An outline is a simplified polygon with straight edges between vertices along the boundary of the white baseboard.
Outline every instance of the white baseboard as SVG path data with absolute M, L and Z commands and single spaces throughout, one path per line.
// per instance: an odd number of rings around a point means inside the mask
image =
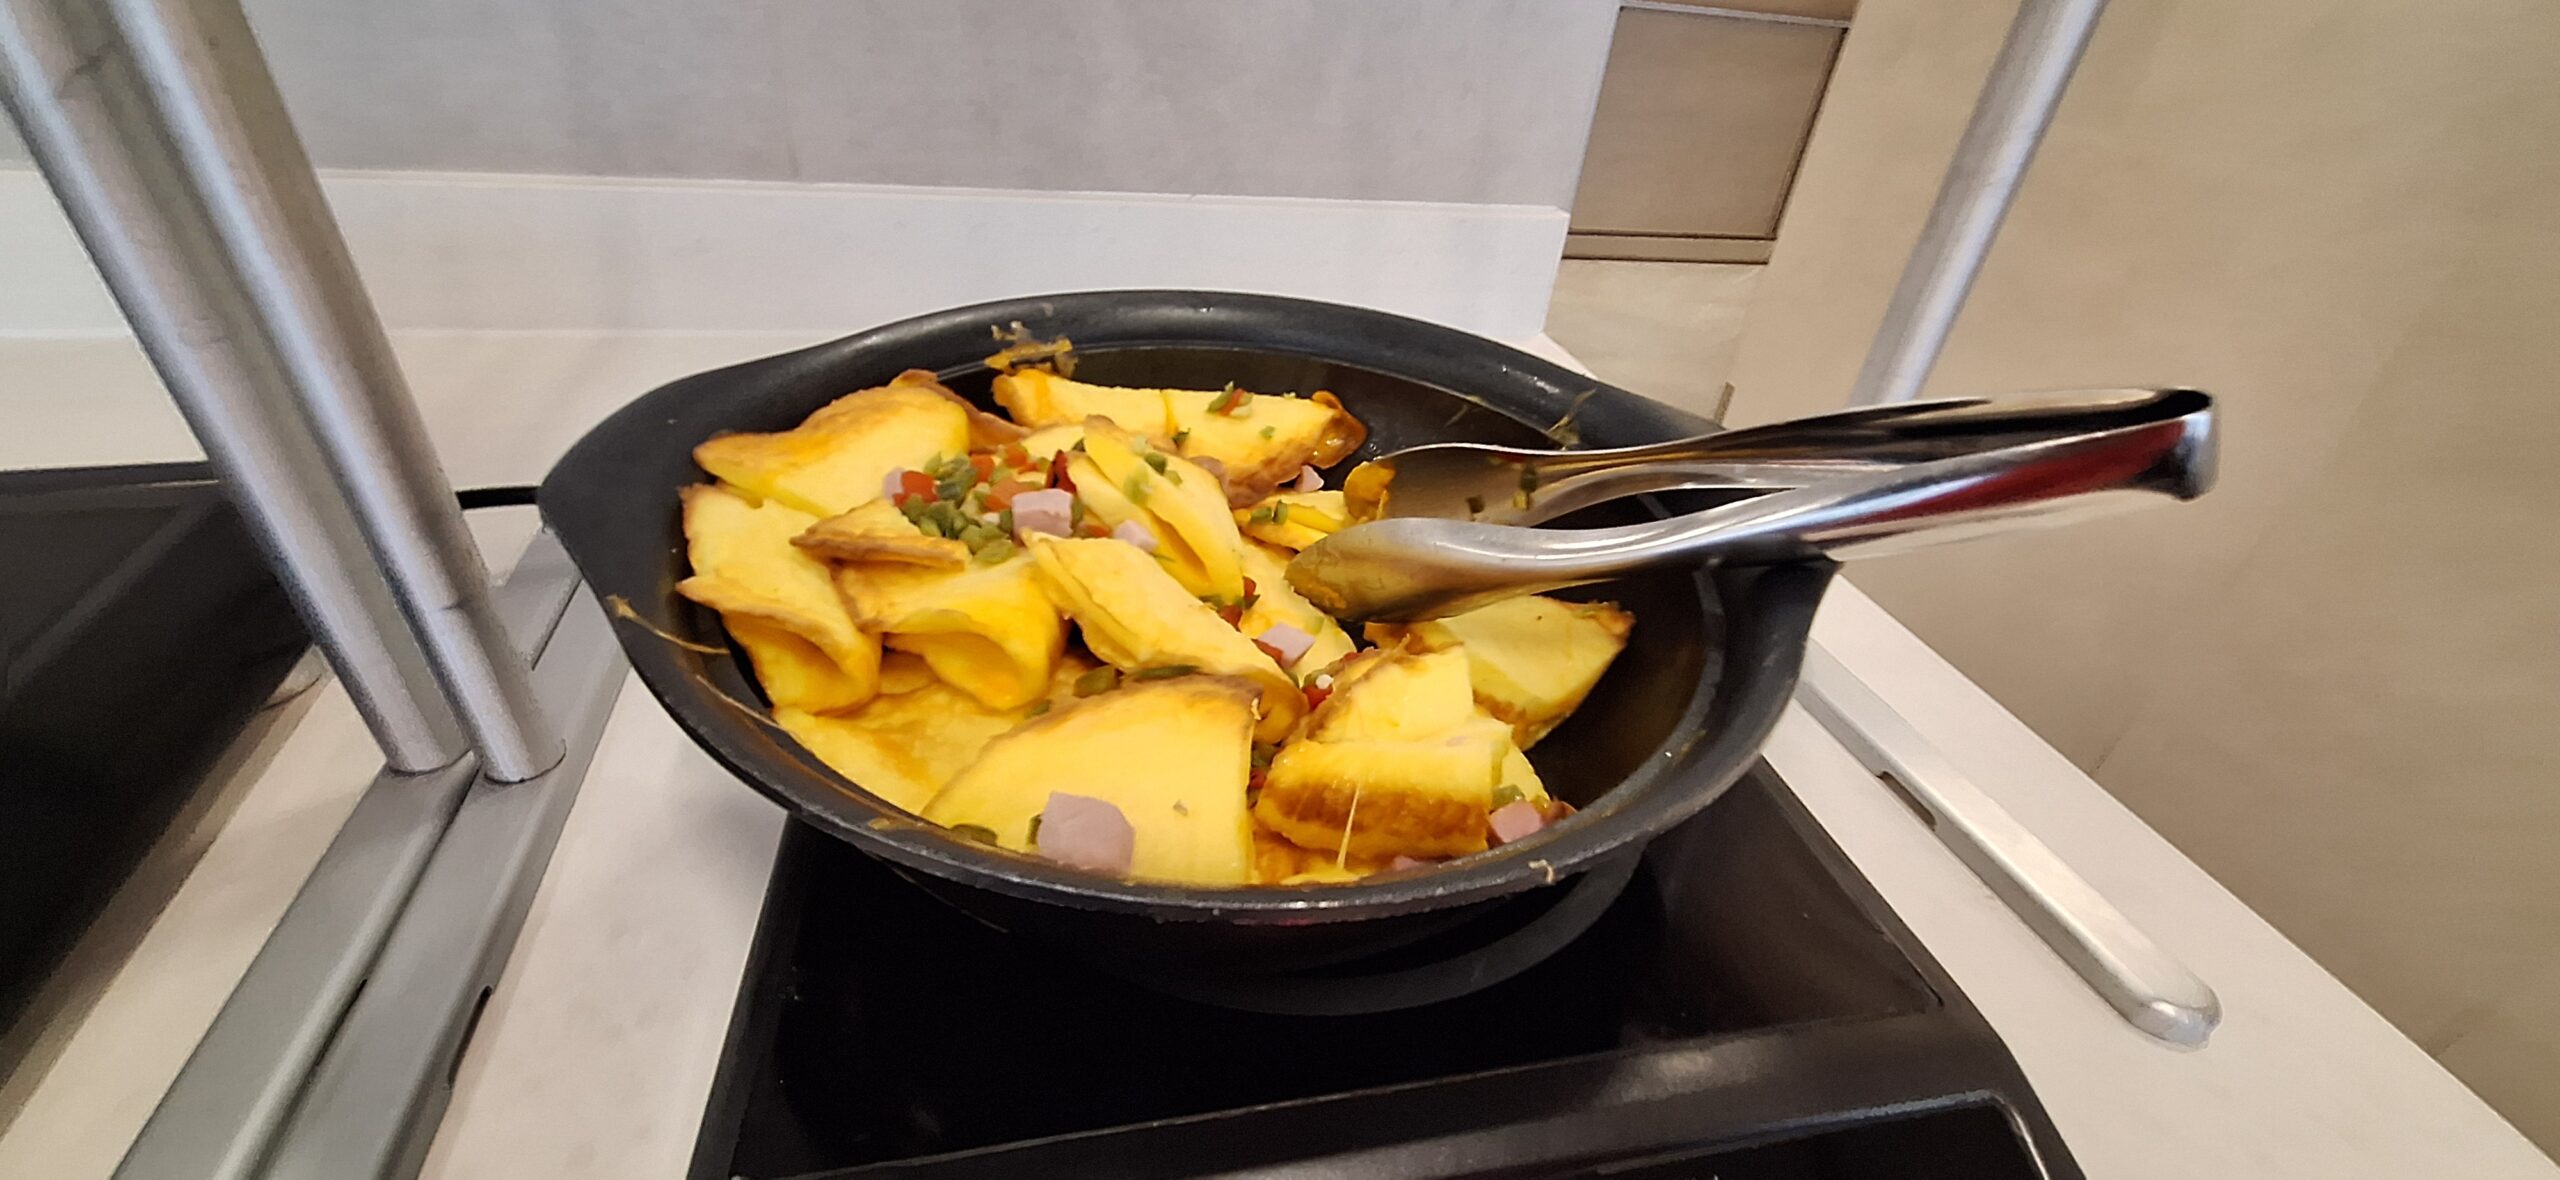
M 322 181 L 385 322 L 394 331 L 784 331 L 829 336 L 948 306 L 1018 295 L 1087 288 L 1189 287 L 1289 294 L 1381 308 L 1505 339 L 1540 332 L 1568 220 L 1556 208 L 1399 202 L 338 171 Z M 123 333 L 124 324 L 38 175 L 24 167 L 0 170 L 0 334 L 48 337 Z

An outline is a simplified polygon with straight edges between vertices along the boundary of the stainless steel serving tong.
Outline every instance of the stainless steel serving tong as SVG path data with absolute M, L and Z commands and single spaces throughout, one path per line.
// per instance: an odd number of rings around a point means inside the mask
M 1348 481 L 1356 513 L 1376 516 L 1308 547 L 1289 567 L 1290 583 L 1319 607 L 1348 620 L 1411 620 L 1457 613 L 1501 598 L 1614 578 L 1659 566 L 1857 557 L 2033 525 L 2052 525 L 2154 502 L 2193 499 L 2212 486 L 2215 462 L 2213 401 L 2206 393 L 2183 389 L 2118 389 L 1905 403 L 1865 408 L 1640 447 L 1585 451 L 1538 451 L 1455 443 L 1412 448 L 1381 458 Z M 1648 492 L 1700 487 L 1759 493 L 1718 507 L 1642 524 L 1590 529 L 1526 528 L 1597 503 Z
M 1655 566 L 1859 556 L 2203 494 L 2216 474 L 2212 398 L 2190 389 L 2128 389 L 1883 405 L 1641 447 L 1588 451 L 1534 451 L 1460 444 L 1417 447 L 1386 456 L 1348 482 L 1358 513 L 1377 516 L 1311 546 L 1290 565 L 1290 582 L 1318 606 L 1350 618 L 1415 619 L 1455 613 L 1502 597 L 1611 578 Z M 2099 894 L 1819 645 L 1808 645 L 1799 699 L 1862 763 L 1924 815 L 1934 834 L 2133 1027 L 2170 1045 L 2203 1045 L 2221 1018 L 2213 990 Z M 1622 496 L 1677 489 L 1725 489 L 1757 494 L 1710 509 L 1628 527 L 1544 530 L 1525 527 Z

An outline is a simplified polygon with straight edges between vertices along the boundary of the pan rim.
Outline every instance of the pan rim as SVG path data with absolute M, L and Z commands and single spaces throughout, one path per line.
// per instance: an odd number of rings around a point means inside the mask
M 794 817 L 875 855 L 955 883 L 1027 899 L 1177 922 L 1292 924 L 1347 922 L 1452 907 L 1554 883 L 1633 843 L 1640 843 L 1712 802 L 1750 761 L 1776 717 L 1726 717 L 1714 733 L 1706 725 L 1718 702 L 1718 663 L 1704 664 L 1681 717 L 1638 767 L 1579 813 L 1528 839 L 1425 871 L 1337 884 L 1216 888 L 1108 878 L 977 844 L 893 807 L 822 764 L 788 737 L 773 738 L 741 719 L 714 726 L 678 703 L 719 687 L 677 658 L 674 645 L 636 637 L 631 619 L 615 622 L 635 671 L 680 729 L 744 784 L 781 804 Z M 985 340 L 990 326 L 1074 319 L 1080 313 L 1138 311 L 1153 329 L 1094 341 L 1092 354 L 1147 348 L 1223 349 L 1355 367 L 1461 398 L 1535 429 L 1529 417 L 1600 394 L 1654 410 L 1662 434 L 1680 429 L 1686 416 L 1503 343 L 1380 311 L 1269 295 L 1179 290 L 1064 292 L 994 301 L 912 317 L 827 342 L 678 379 L 639 397 L 601 422 L 565 454 L 543 483 L 541 509 L 584 572 L 590 564 L 582 544 L 592 510 L 574 491 L 586 469 L 605 460 L 603 440 L 680 421 L 687 405 L 708 388 L 787 379 L 803 368 L 888 349 L 917 337 Z M 1468 378 L 1505 381 L 1506 406 L 1452 387 L 1451 369 L 1473 369 Z M 1731 605 L 1712 570 L 1691 575 L 1701 612 Z M 1830 563 L 1756 570 L 1751 576 L 1807 576 L 1816 601 Z M 1236 340 L 1234 319 L 1270 333 L 1271 339 Z M 1737 767 L 1723 782 L 1686 781 L 1715 777 L 1713 753 Z M 963 364 L 915 364 L 950 375 L 971 370 Z M 1746 752 L 1730 757 L 1737 731 L 1748 731 Z M 1809 626 L 1810 602 L 1801 621 L 1781 622 L 1790 634 Z M 1793 682 L 1793 661 L 1768 671 Z M 676 488 L 663 497 L 667 519 L 673 520 Z M 742 740 L 753 732 L 770 750 Z M 736 663 L 725 653 L 703 662 Z M 680 440 L 686 451 L 705 434 Z

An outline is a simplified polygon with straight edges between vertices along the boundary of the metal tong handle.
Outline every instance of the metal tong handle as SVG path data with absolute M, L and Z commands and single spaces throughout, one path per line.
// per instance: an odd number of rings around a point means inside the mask
M 1584 450 L 1539 450 L 1464 443 L 1412 447 L 1379 461 L 1397 471 L 1376 511 L 1380 517 L 1442 517 L 1498 524 L 1533 525 L 1590 505 L 1642 493 L 1695 488 L 1783 489 L 2025 443 L 2140 424 L 2155 417 L 2162 390 L 2116 389 L 1938 400 L 1866 407 L 1631 447 Z
M 1316 605 L 1340 618 L 1400 620 L 1445 616 L 1515 595 L 1610 579 L 1650 568 L 1711 563 L 1764 563 L 1882 553 L 2012 529 L 2026 523 L 2052 524 L 2165 499 L 2193 499 L 2211 486 L 2214 470 L 2211 397 L 2195 390 L 2146 392 L 2128 421 L 2123 406 L 2102 413 L 2106 428 L 1981 450 L 1781 491 L 1683 516 L 1619 527 L 1582 530 L 1540 530 L 1447 519 L 1389 519 L 1345 529 L 1308 548 L 1289 566 L 1290 583 Z
M 2208 984 L 2150 937 L 1946 759 L 1910 723 L 1818 644 L 1807 646 L 1798 699 L 1864 767 L 1912 804 L 1932 832 L 2104 1000 L 2135 1028 L 2163 1042 L 2190 1048 L 2203 1045 L 2222 1016 L 2218 998 Z

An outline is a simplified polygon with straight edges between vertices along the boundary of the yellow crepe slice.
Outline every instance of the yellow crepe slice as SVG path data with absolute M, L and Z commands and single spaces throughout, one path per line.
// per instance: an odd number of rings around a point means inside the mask
M 1433 653 L 1381 647 L 1338 671 L 1331 694 L 1307 719 L 1301 737 L 1321 741 L 1360 740 L 1426 740 L 1457 732 L 1477 715 L 1464 654 L 1455 650 Z
M 1252 844 L 1254 884 L 1285 885 L 1340 883 L 1358 880 L 1388 867 L 1388 858 L 1339 856 L 1339 849 L 1312 849 L 1301 846 L 1274 831 L 1256 817 Z
M 1019 441 L 1029 455 L 1036 459 L 1047 460 L 1059 452 L 1070 449 L 1084 439 L 1084 426 L 1081 420 L 1074 423 L 1050 426 L 1033 431 Z
M 844 565 L 836 571 L 836 585 L 855 619 L 866 629 L 883 633 L 888 647 L 921 655 L 938 676 L 996 710 L 1023 705 L 1041 696 L 1056 668 L 1065 644 L 1064 622 L 1036 580 L 1029 558 L 1020 555 L 993 565 L 971 564 L 955 571 L 884 562 Z
M 682 491 L 683 520 L 693 574 L 676 585 L 678 593 L 718 612 L 747 653 L 768 696 L 777 705 L 817 711 L 846 709 L 867 701 L 878 688 L 880 641 L 859 629 L 832 586 L 826 566 L 790 544 L 815 518 L 774 501 L 755 504 L 720 486 L 696 485 Z
M 922 469 L 936 458 L 966 452 L 971 438 L 967 405 L 925 373 L 910 370 L 884 386 L 845 395 L 810 415 L 798 428 L 777 433 L 723 435 L 699 444 L 693 454 L 698 466 L 755 498 L 775 500 L 818 518 L 837 516 L 881 496 L 886 475 L 899 468 Z
M 1194 464 L 1147 446 L 1108 420 L 1097 417 L 1086 422 L 1084 454 L 1070 461 L 1069 472 L 1088 509 L 1112 527 L 1132 520 L 1156 540 L 1155 556 L 1193 595 L 1233 602 L 1244 595 L 1237 553 L 1243 544 L 1217 479 Z
M 777 707 L 776 721 L 823 762 L 859 786 L 908 812 L 920 813 L 934 794 L 979 756 L 988 743 L 1031 717 L 1037 704 L 993 710 L 969 694 L 932 676 L 920 656 L 892 651 L 883 661 L 882 693 L 860 709 L 838 716 Z M 1074 678 L 1094 665 L 1071 655 L 1052 679 L 1047 700 L 1069 702 Z
M 987 743 L 1020 723 L 1027 709 L 994 710 L 949 684 L 936 682 L 911 692 L 877 697 L 851 714 L 831 716 L 778 707 L 774 717 L 783 728 L 833 770 L 873 794 L 906 811 L 919 814 L 937 790 L 977 757 Z
M 1368 856 L 1444 857 L 1479 851 L 1486 846 L 1486 816 L 1494 789 L 1518 776 L 1525 797 L 1536 776 L 1511 741 L 1509 727 L 1479 711 L 1471 695 L 1466 658 L 1460 650 L 1425 652 L 1389 648 L 1368 653 L 1337 671 L 1335 690 L 1281 749 L 1271 766 L 1255 815 L 1267 826 L 1304 847 Z
M 1054 710 L 989 743 L 982 754 L 930 800 L 922 815 L 940 824 L 981 828 L 1002 847 L 1027 853 L 1039 850 L 1031 822 L 1045 810 L 1052 791 L 1103 800 L 1115 805 L 1136 832 L 1131 876 L 1204 885 L 1240 886 L 1252 880 L 1250 825 L 1244 801 L 1256 691 L 1251 684 L 1223 677 L 1189 676 L 1131 684 Z
M 967 545 L 957 540 L 926 535 L 888 500 L 874 500 L 842 514 L 818 521 L 793 539 L 793 544 L 821 558 L 846 562 L 884 561 L 944 569 L 965 568 L 972 556 Z
M 1576 709 L 1624 647 L 1634 624 L 1633 616 L 1610 603 L 1578 603 L 1540 596 L 1522 596 L 1451 617 L 1407 625 L 1371 624 L 1366 635 L 1374 643 L 1402 642 L 1428 650 L 1464 647 L 1477 702 L 1493 715 L 1513 725 L 1518 746 L 1530 748 Z
M 1461 732 L 1486 734 L 1497 743 L 1502 754 L 1496 782 L 1496 791 L 1506 786 L 1517 790 L 1523 798 L 1545 810 L 1552 799 L 1536 769 L 1516 743 L 1515 735 L 1510 725 L 1479 709 L 1475 717 L 1461 728 Z
M 1304 713 L 1306 699 L 1294 680 L 1247 638 L 1191 594 L 1151 558 L 1126 542 L 1110 539 L 1059 539 L 1032 537 L 1029 543 L 1041 584 L 1053 602 L 1078 623 L 1086 646 L 1099 658 L 1127 672 L 1180 667 L 1248 680 L 1260 689 L 1261 719 L 1255 734 L 1260 741 L 1278 742 Z
M 1335 489 L 1301 493 L 1295 492 L 1276 494 L 1247 509 L 1234 510 L 1233 517 L 1246 536 L 1291 550 L 1302 550 L 1349 524 L 1343 492 Z
M 878 692 L 882 695 L 896 695 L 915 691 L 940 682 L 922 656 L 910 652 L 884 651 L 881 663 Z
M 1291 741 L 1281 748 L 1269 768 L 1254 810 L 1256 819 L 1303 848 L 1344 852 L 1351 857 L 1449 857 L 1481 851 L 1488 845 L 1487 813 L 1502 761 L 1500 746 L 1485 732 L 1462 732 L 1430 740 Z
M 1089 416 L 1101 416 L 1191 458 L 1213 458 L 1223 466 L 1228 488 L 1241 503 L 1252 504 L 1307 465 L 1328 466 L 1355 450 L 1366 431 L 1326 393 L 1310 398 L 1220 390 L 1138 389 L 1091 385 L 1041 370 L 1022 370 L 995 378 L 994 397 L 1019 423 L 1038 428 L 1084 421 Z
M 1314 607 L 1288 585 L 1285 572 L 1288 554 L 1249 541 L 1238 553 L 1243 574 L 1255 584 L 1257 599 L 1244 613 L 1239 630 L 1258 638 L 1274 626 L 1286 623 L 1313 637 L 1314 641 L 1303 655 L 1283 668 L 1302 682 L 1308 675 L 1351 653 L 1355 645 L 1339 623 Z

